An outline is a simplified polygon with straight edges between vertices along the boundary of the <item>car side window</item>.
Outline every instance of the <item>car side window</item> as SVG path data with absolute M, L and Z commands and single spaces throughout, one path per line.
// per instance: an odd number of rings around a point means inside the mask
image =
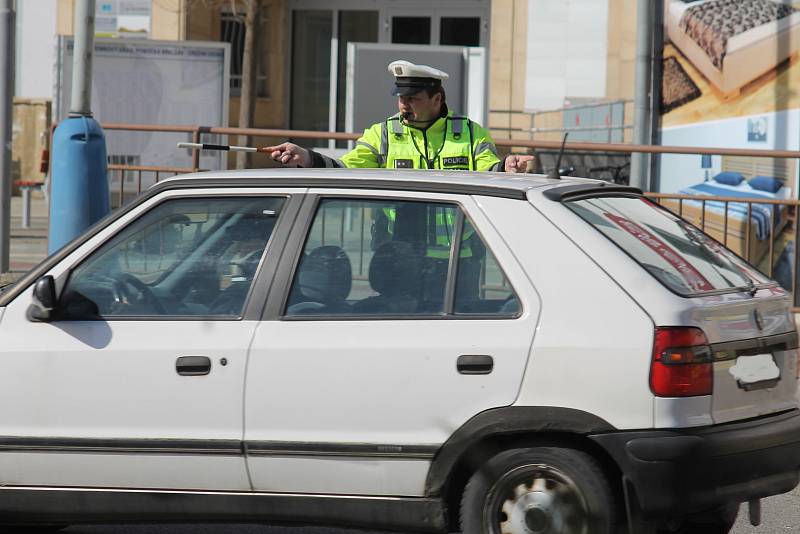
M 285 199 L 266 197 L 234 197 L 200 198 L 168 200 L 159 204 L 127 226 L 74 269 L 63 291 L 61 300 L 62 318 L 75 320 L 88 318 L 190 316 L 236 317 L 241 315 L 247 295 Z
M 509 296 L 500 292 L 487 291 L 479 286 L 490 279 L 499 286 L 505 281 L 493 256 L 487 261 L 486 247 L 471 225 L 460 224 L 464 219 L 459 207 L 453 204 L 390 199 L 384 200 L 322 199 L 316 212 L 293 278 L 285 311 L 286 316 L 438 316 L 456 313 L 472 314 L 507 313 Z M 457 269 L 451 260 L 455 248 L 460 256 Z M 455 280 L 451 277 L 463 264 L 464 273 Z M 452 246 L 458 232 L 462 237 L 459 247 Z M 455 293 L 456 306 L 453 310 L 453 298 L 447 298 Z

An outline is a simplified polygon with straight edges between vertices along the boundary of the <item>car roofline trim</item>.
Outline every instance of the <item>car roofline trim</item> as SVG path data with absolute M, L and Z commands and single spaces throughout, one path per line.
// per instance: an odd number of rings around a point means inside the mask
M 517 188 L 494 184 L 447 183 L 417 179 L 393 180 L 382 178 L 312 177 L 285 178 L 259 177 L 194 177 L 166 180 L 152 187 L 151 191 L 160 191 L 164 189 L 173 189 L 207 187 L 278 187 L 329 188 L 375 190 L 387 190 L 488 196 L 519 200 L 527 200 L 527 189 Z

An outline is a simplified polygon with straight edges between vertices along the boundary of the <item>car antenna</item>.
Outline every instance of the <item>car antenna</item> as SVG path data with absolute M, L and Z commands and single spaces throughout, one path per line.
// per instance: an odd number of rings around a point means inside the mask
M 560 172 L 560 165 L 563 153 L 564 153 L 565 145 L 568 136 L 568 132 L 565 132 L 559 152 L 557 158 L 555 167 L 552 169 L 548 175 L 548 178 L 553 179 L 561 179 Z

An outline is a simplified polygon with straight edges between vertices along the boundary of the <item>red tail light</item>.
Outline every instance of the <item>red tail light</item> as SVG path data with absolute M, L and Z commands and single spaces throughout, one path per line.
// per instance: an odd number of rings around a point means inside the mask
M 689 327 L 658 327 L 656 330 L 650 374 L 650 386 L 653 393 L 661 397 L 686 397 L 712 394 L 713 368 L 711 351 L 707 338 L 701 329 Z

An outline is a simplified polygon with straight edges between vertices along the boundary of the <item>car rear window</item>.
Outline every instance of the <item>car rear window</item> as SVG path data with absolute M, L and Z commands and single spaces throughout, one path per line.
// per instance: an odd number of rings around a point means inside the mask
M 684 296 L 756 287 L 772 282 L 742 259 L 692 225 L 643 198 L 619 197 L 602 197 L 565 202 L 566 206 L 617 245 L 670 290 Z

